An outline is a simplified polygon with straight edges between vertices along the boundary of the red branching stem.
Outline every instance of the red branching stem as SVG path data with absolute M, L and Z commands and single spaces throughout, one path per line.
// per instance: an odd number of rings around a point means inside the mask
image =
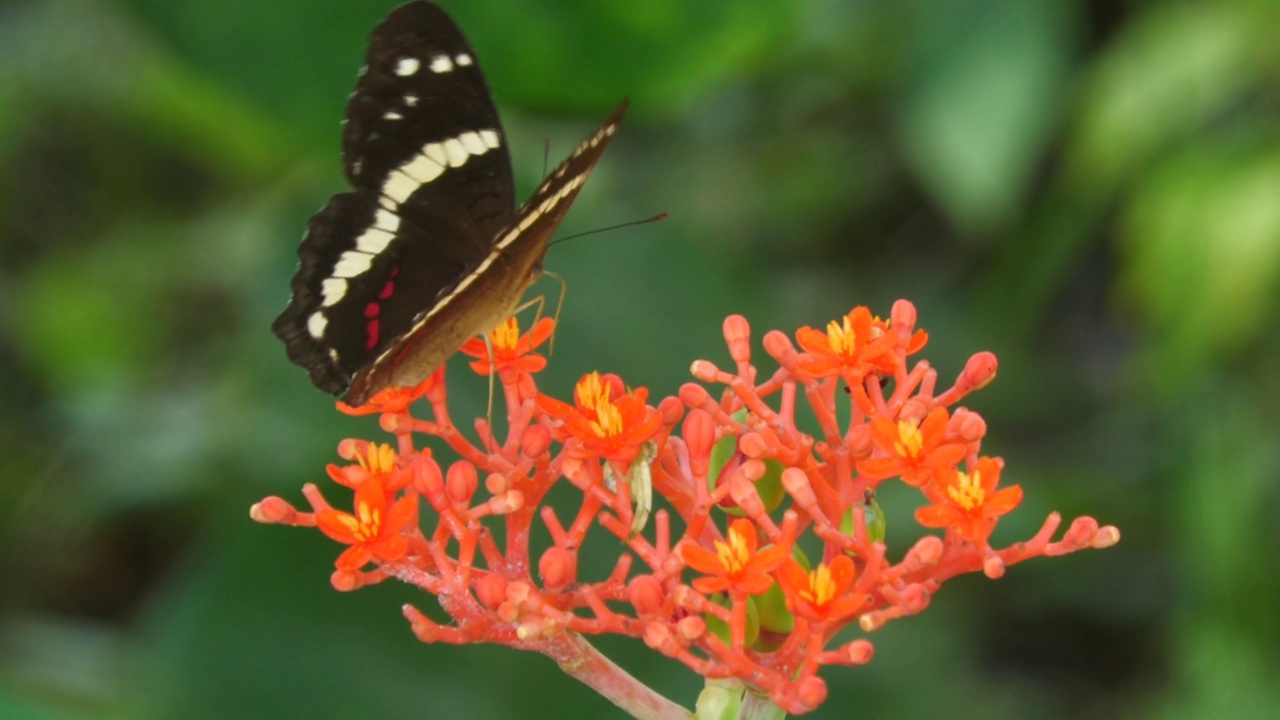
M 707 678 L 732 678 L 749 688 L 744 712 L 809 712 L 825 701 L 828 686 L 817 674 L 825 665 L 865 665 L 875 653 L 865 637 L 829 648 L 841 630 L 854 623 L 866 634 L 926 609 L 947 579 L 976 571 L 995 579 L 1022 560 L 1114 545 L 1120 532 L 1089 517 L 1076 518 L 1057 541 L 1061 517 L 1052 512 L 1033 538 L 998 549 L 988 543 L 999 517 L 1016 505 L 1022 491 L 997 481 L 1003 463 L 980 454 L 987 423 L 975 411 L 951 406 L 995 377 L 995 355 L 977 352 L 949 388 L 936 395 L 938 374 L 925 360 L 907 361 L 926 344 L 912 304 L 899 300 L 887 322 L 859 308 L 821 332 L 805 327 L 793 340 L 777 330 L 763 335 L 765 354 L 780 366 L 766 378 L 752 362 L 750 325 L 736 315 L 722 326 L 733 372 L 702 359 L 692 364 L 693 381 L 653 406 L 614 375 L 588 375 L 570 404 L 541 396 L 526 365 L 497 366 L 508 420 L 503 438 L 482 418 L 474 423 L 476 441 L 466 438 L 449 416 L 443 373 L 422 386 L 432 417 L 418 420 L 404 409 L 409 400 L 385 404 L 380 426 L 395 436 L 395 453 L 363 440 L 343 441 L 338 454 L 351 465 L 328 465 L 329 477 L 357 497 L 354 514 L 332 506 L 312 483 L 301 489 L 312 512 L 303 512 L 279 497 L 264 498 L 249 511 L 258 523 L 316 527 L 350 546 L 330 578 L 333 588 L 347 592 L 394 577 L 434 596 L 453 622 L 441 625 L 409 605 L 402 609 L 413 633 L 423 642 L 453 644 L 488 642 L 539 652 L 637 718 L 688 718 L 688 712 L 645 687 L 601 655 L 584 636 L 609 634 L 633 637 Z M 900 476 L 920 492 L 916 521 L 941 533 L 924 535 L 903 553 L 902 543 L 919 532 L 889 524 L 874 502 L 877 487 Z M 794 618 L 793 630 L 748 644 L 748 617 L 759 611 L 765 587 L 781 593 L 770 613 Z M 581 496 L 571 523 L 543 501 L 556 484 L 566 484 Z M 419 434 L 438 438 L 461 458 L 446 469 L 413 439 Z M 801 397 L 818 422 L 819 438 L 797 429 Z M 606 576 L 579 569 L 603 567 L 589 556 L 616 552 Z M 822 546 L 812 557 L 799 550 L 801 535 L 810 533 Z M 950 420 L 920 423 L 935 408 L 949 408 Z M 540 522 L 551 546 L 532 551 Z M 642 508 L 653 516 L 638 532 L 632 525 Z M 630 465 L 644 446 L 648 470 Z M 929 463 L 960 462 L 940 470 Z

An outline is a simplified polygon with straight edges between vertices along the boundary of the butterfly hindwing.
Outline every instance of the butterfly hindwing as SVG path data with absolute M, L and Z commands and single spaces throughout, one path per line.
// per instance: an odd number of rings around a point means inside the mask
M 475 265 L 475 258 L 460 245 L 433 241 L 433 237 L 447 238 L 460 231 L 445 217 L 423 227 L 387 211 L 368 193 L 350 192 L 336 195 L 311 219 L 299 250 L 300 266 L 292 282 L 293 300 L 273 326 L 274 332 L 285 342 L 290 360 L 308 369 L 314 384 L 331 394 L 343 394 L 351 378 L 411 326 L 417 313 Z

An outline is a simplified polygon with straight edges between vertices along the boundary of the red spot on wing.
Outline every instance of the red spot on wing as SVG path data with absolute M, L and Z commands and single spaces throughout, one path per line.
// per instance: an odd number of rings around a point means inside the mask
M 395 285 L 394 280 L 388 280 L 384 287 L 379 293 L 378 298 L 384 300 L 389 298 L 393 295 Z
M 380 334 L 380 324 L 377 318 L 380 313 L 380 302 L 371 302 L 366 305 L 364 312 L 365 317 L 370 319 L 367 325 L 367 349 L 372 350 L 378 345 Z M 390 298 L 394 291 L 394 279 L 399 271 L 399 265 L 391 267 L 388 280 L 378 295 L 378 300 L 385 300 Z

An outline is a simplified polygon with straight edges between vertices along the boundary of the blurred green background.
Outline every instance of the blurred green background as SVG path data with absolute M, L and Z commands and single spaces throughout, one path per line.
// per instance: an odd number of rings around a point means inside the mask
M 522 198 L 540 178 L 545 137 L 556 161 L 625 95 L 633 112 L 563 227 L 563 234 L 669 212 L 669 221 L 556 245 L 547 264 L 570 283 L 555 355 L 541 385 L 562 394 L 587 370 L 609 369 L 660 397 L 675 392 L 693 358 L 726 359 L 718 327 L 726 313 L 745 313 L 757 332 L 821 324 L 860 303 L 884 315 L 896 297 L 913 299 L 932 340 L 924 355 L 949 379 L 975 350 L 1000 356 L 998 381 L 966 403 L 989 421 L 988 453 L 1002 455 L 1028 497 L 994 537 L 999 545 L 1030 536 L 1050 510 L 1093 515 L 1124 532 L 1117 548 L 1018 565 L 997 583 L 975 575 L 948 583 L 928 612 L 879 631 L 871 666 L 825 671 L 833 696 L 814 718 L 1280 718 L 1280 522 L 1280 332 L 1280 3 L 1264 0 L 1185 3 L 1128 1 L 645 0 L 447 1 L 483 61 L 508 130 Z M 370 30 L 393 1 L 8 0 L 0 5 L 0 689 L 0 718 L 547 718 L 618 715 L 612 707 L 540 657 L 496 647 L 421 646 L 409 633 L 398 605 L 432 600 L 393 583 L 341 595 L 327 585 L 338 546 L 316 532 L 255 525 L 246 516 L 251 502 L 320 480 L 340 437 L 379 437 L 373 419 L 340 419 L 267 329 L 285 302 L 305 219 L 342 185 L 338 123 Z M 691 706 L 700 679 L 635 642 L 603 641 L 603 648 L 667 695 Z M 453 373 L 457 418 L 483 413 L 486 385 Z

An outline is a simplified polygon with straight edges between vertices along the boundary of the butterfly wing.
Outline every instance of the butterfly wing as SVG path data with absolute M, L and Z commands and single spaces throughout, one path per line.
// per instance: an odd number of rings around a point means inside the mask
M 530 284 L 540 275 L 549 240 L 617 130 L 628 106 L 624 101 L 596 131 L 576 148 L 572 155 L 552 171 L 507 226 L 495 237 L 488 255 L 433 303 L 423 307 L 408 330 L 399 336 L 353 379 L 346 401 L 357 406 L 384 387 L 416 384 L 441 365 L 467 338 L 489 331 L 513 312 Z
M 347 107 L 343 137 L 343 168 L 356 191 L 336 195 L 311 220 L 299 250 L 300 266 L 292 282 L 293 299 L 272 326 L 292 361 L 308 370 L 316 386 L 337 396 L 346 392 L 353 378 L 409 330 L 419 312 L 451 289 L 489 255 L 495 236 L 515 218 L 512 172 L 503 129 L 475 55 L 456 24 L 439 8 L 427 2 L 412 2 L 393 11 L 372 33 L 365 65 Z

